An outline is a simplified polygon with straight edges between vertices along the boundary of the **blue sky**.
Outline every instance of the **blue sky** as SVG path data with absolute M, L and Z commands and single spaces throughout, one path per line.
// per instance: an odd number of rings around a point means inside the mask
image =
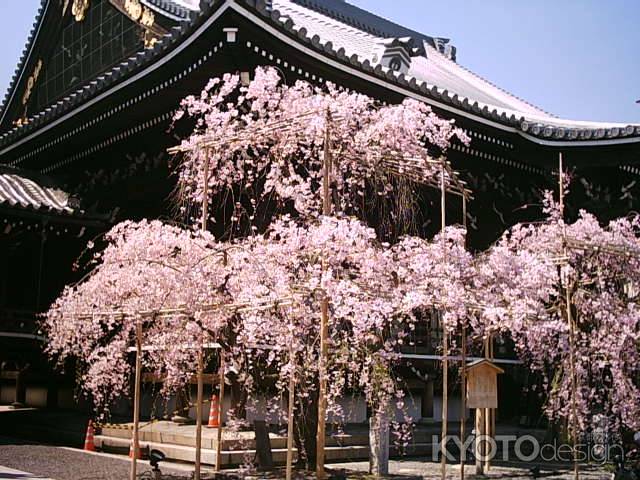
M 349 0 L 354 4 L 426 34 L 450 38 L 457 47 L 459 63 L 503 88 L 559 116 L 577 119 L 640 123 L 640 104 L 635 103 L 640 97 L 640 0 L 487 0 Z M 32 25 L 40 0 L 0 0 L 0 31 L 3 35 L 0 50 L 0 92 L 5 92 Z

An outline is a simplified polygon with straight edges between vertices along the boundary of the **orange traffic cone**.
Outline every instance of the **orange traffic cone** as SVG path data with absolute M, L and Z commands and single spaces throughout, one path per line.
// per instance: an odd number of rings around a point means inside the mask
M 214 394 L 211 397 L 211 403 L 207 428 L 216 428 L 220 426 L 220 414 L 219 407 L 218 396 Z
M 84 445 L 84 450 L 87 451 L 92 451 L 92 452 L 96 451 L 94 440 L 94 429 L 93 425 L 92 420 L 89 420 L 86 433 Z
M 130 445 L 129 457 L 132 458 L 134 457 L 134 454 L 133 439 Z M 138 452 L 137 459 L 142 459 L 142 451 L 139 443 L 138 446 Z

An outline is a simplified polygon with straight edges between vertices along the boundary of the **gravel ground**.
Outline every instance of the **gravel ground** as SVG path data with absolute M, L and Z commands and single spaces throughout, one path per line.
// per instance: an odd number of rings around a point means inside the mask
M 80 450 L 63 447 L 39 445 L 8 438 L 0 438 L 0 465 L 57 480 L 125 480 L 129 479 L 130 462 L 126 457 L 102 454 L 94 454 Z M 162 467 L 163 473 L 167 473 L 167 480 L 172 479 L 181 480 L 191 478 L 191 468 L 186 467 L 182 469 Z M 138 461 L 138 473 L 142 474 L 151 470 L 147 461 Z M 140 474 L 138 478 L 152 478 Z
M 42 445 L 0 436 L 0 465 L 57 480 L 127 480 L 129 476 L 130 462 L 126 457 L 106 454 L 95 454 L 65 447 Z M 440 464 L 413 458 L 404 460 L 391 460 L 390 465 L 390 473 L 400 478 L 421 478 L 425 480 L 433 480 L 440 479 Z M 468 465 L 465 470 L 467 479 L 482 478 L 511 479 L 522 479 L 533 478 L 528 468 L 500 465 L 492 467 L 489 477 L 475 477 L 473 465 Z M 361 479 L 370 478 L 366 473 L 368 469 L 368 462 L 352 462 L 348 463 L 328 465 L 328 469 L 335 471 L 342 469 L 353 472 L 348 479 Z M 171 466 L 162 466 L 164 480 L 185 480 L 191 478 L 193 466 L 172 464 Z M 539 477 L 554 480 L 573 480 L 573 475 L 569 467 L 559 466 L 541 465 L 541 473 Z M 581 478 L 585 480 L 609 480 L 612 476 L 603 470 L 592 467 L 582 467 Z M 224 477 L 229 478 L 276 479 L 285 477 L 281 472 L 238 476 L 237 472 L 226 471 Z M 138 461 L 138 479 L 149 478 L 150 467 L 147 461 Z M 459 479 L 460 470 L 458 465 L 449 465 L 447 479 Z M 295 478 L 311 480 L 315 475 L 298 474 Z M 213 478 L 211 471 L 204 468 L 204 478 Z

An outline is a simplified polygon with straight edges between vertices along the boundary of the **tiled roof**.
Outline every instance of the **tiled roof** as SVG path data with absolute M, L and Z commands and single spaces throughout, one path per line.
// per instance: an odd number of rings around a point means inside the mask
M 39 211 L 70 215 L 76 213 L 69 203 L 69 195 L 65 192 L 56 188 L 44 186 L 32 179 L 28 178 L 10 170 L 3 169 L 0 173 L 0 206 L 6 206 Z
M 30 53 L 45 13 L 46 8 L 49 4 L 48 0 L 41 0 L 40 5 L 37 11 L 35 20 L 29 33 L 25 47 L 22 52 L 19 60 L 4 97 L 0 106 L 0 120 L 5 110 L 8 106 L 11 96 L 14 91 L 26 64 L 29 58 Z
M 291 0 L 295 3 L 307 9 L 313 10 L 333 19 L 367 32 L 378 37 L 402 37 L 409 36 L 413 38 L 427 41 L 431 46 L 436 46 L 436 40 L 446 43 L 448 39 L 432 37 L 397 24 L 389 20 L 362 9 L 343 0 Z M 273 0 L 274 8 L 281 8 L 275 5 L 282 3 L 277 0 Z
M 193 7 L 190 8 L 188 3 L 181 2 L 174 0 L 141 0 L 141 2 L 154 10 L 175 20 L 182 21 L 188 20 L 192 12 L 198 9 Z
M 175 27 L 167 34 L 154 44 L 152 48 L 141 51 L 107 71 L 79 89 L 61 99 L 44 110 L 30 117 L 28 123 L 14 128 L 0 135 L 0 147 L 11 143 L 20 136 L 37 129 L 42 125 L 58 117 L 90 99 L 107 88 L 132 74 L 174 48 L 186 37 L 190 35 L 212 12 L 212 4 L 216 0 L 201 0 L 199 11 L 191 12 L 188 20 Z
M 425 46 L 423 55 L 413 56 L 410 68 L 406 75 L 382 66 L 375 57 L 376 50 L 386 38 L 373 33 L 376 29 L 362 26 L 366 16 L 358 20 L 341 13 L 323 13 L 317 5 L 344 3 L 338 0 L 234 0 L 238 4 L 256 12 L 272 25 L 296 38 L 299 42 L 323 55 L 356 69 L 460 111 L 517 129 L 529 136 L 552 140 L 583 140 L 622 139 L 626 137 L 640 137 L 640 125 L 626 125 L 598 122 L 590 123 L 559 119 L 510 94 L 455 63 L 430 45 L 427 36 L 420 35 Z M 199 12 L 191 12 L 189 19 L 173 29 L 151 48 L 140 52 L 40 113 L 33 116 L 27 124 L 0 135 L 0 146 L 8 145 L 16 139 L 70 110 L 156 60 L 171 50 L 197 29 L 222 2 L 218 0 L 201 0 Z M 194 3 L 186 0 L 146 0 L 157 3 L 190 4 Z
M 558 118 L 503 90 L 465 68 L 443 55 L 425 41 L 425 55 L 412 57 L 412 64 L 407 75 L 392 71 L 368 58 L 374 50 L 366 45 L 367 40 L 378 43 L 385 39 L 372 33 L 373 28 L 354 28 L 354 19 L 330 13 L 327 4 L 334 8 L 340 4 L 350 5 L 340 0 L 273 0 L 273 10 L 270 16 L 302 41 L 322 52 L 352 66 L 372 73 L 389 81 L 411 89 L 437 101 L 502 124 L 514 127 L 531 136 L 551 140 L 594 140 L 633 137 L 640 137 L 640 124 L 629 125 L 606 122 L 584 122 Z M 406 30 L 398 30 L 401 35 Z

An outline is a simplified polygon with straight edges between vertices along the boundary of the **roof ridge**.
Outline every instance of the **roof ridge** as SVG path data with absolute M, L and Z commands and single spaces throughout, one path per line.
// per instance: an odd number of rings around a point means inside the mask
M 450 62 L 459 68 L 465 73 L 476 79 L 481 81 L 487 84 L 501 92 L 531 107 L 544 114 L 554 118 L 558 118 L 555 114 L 548 112 L 542 108 L 520 97 L 497 85 L 491 81 L 476 73 L 460 63 L 451 61 L 446 55 L 444 55 L 435 48 L 431 47 L 431 48 L 435 54 L 441 57 L 446 61 Z M 430 49 L 428 53 L 432 53 Z
M 172 0 L 141 0 L 143 4 L 149 4 L 154 6 L 158 9 L 164 12 L 178 18 L 182 21 L 189 20 L 190 12 L 192 11 L 180 4 L 179 4 Z
M 335 9 L 327 5 L 326 0 L 291 0 L 292 2 L 308 8 L 320 13 L 328 16 L 333 19 L 360 30 L 373 35 L 384 38 L 396 37 L 399 35 L 389 30 L 385 30 L 381 27 L 376 27 L 359 21 L 350 15 L 342 13 Z M 420 39 L 428 41 L 431 45 L 435 46 L 435 42 L 434 38 L 442 38 L 440 37 L 433 37 L 406 27 L 376 13 L 370 12 L 359 7 L 344 0 L 341 0 L 341 3 L 351 8 L 378 19 L 404 31 L 401 35 L 406 36 L 417 35 Z

